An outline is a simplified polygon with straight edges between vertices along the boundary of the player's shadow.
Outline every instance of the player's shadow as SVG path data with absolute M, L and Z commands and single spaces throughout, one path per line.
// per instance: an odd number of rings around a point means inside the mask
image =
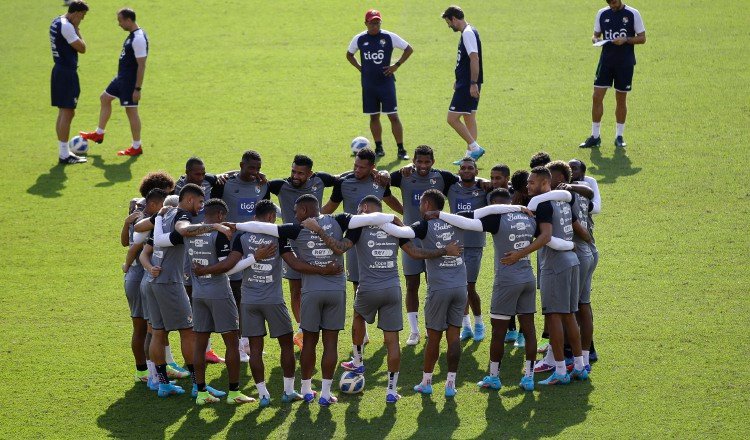
M 601 152 L 601 148 L 592 148 L 590 156 L 591 165 L 587 169 L 589 173 L 604 176 L 597 180 L 599 184 L 611 184 L 616 182 L 619 177 L 631 176 L 640 172 L 642 168 L 633 166 L 632 162 L 624 148 L 615 148 L 612 157 L 604 157 Z
M 56 198 L 62 196 L 61 192 L 65 187 L 64 183 L 67 179 L 65 172 L 65 165 L 57 164 L 50 169 L 48 173 L 40 175 L 32 186 L 27 189 L 27 193 L 45 198 Z
M 328 439 L 333 438 L 336 430 L 337 423 L 332 420 L 332 413 L 333 409 L 320 406 L 316 404 L 308 404 L 303 402 L 299 404 L 294 415 L 294 421 L 290 424 L 288 432 L 290 436 L 305 438 Z M 318 410 L 314 421 L 312 418 L 311 410 L 313 406 Z
M 457 404 L 455 399 L 446 399 L 442 411 L 438 413 L 434 395 L 439 397 L 439 393 L 431 396 L 422 396 L 422 409 L 417 419 L 417 431 L 409 438 L 413 439 L 432 438 L 452 438 L 452 434 L 460 426 L 460 420 L 457 413 Z
M 359 407 L 361 399 L 358 399 L 349 403 L 346 409 L 345 418 L 345 426 L 347 429 L 347 437 L 359 437 L 366 433 L 365 437 L 381 439 L 386 438 L 396 423 L 397 404 L 386 404 L 384 394 L 377 398 L 381 398 L 385 408 L 382 415 L 368 419 L 364 419 L 360 417 L 361 412 Z
M 125 162 L 111 164 L 107 164 L 101 155 L 90 155 L 88 157 L 93 166 L 103 170 L 105 181 L 97 183 L 95 187 L 109 187 L 121 182 L 128 182 L 132 180 L 131 165 L 141 156 L 129 156 Z

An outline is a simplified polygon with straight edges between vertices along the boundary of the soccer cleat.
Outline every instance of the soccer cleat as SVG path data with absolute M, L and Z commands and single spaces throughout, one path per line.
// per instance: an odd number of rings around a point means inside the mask
M 397 154 L 398 158 L 401 160 L 409 160 L 410 158 L 408 154 L 404 148 L 399 148 Z
M 463 327 L 461 333 L 460 337 L 461 341 L 466 341 L 464 340 L 472 339 L 474 336 L 471 327 Z
M 84 132 L 82 131 L 78 133 L 82 138 L 87 140 L 88 141 L 92 141 L 98 144 L 102 144 L 104 137 L 104 133 L 97 133 L 96 131 L 90 132 Z
M 301 350 L 303 346 L 303 333 L 301 332 L 296 332 L 293 337 L 293 341 L 296 346 Z
M 518 338 L 519 333 L 515 330 L 508 330 L 505 336 L 504 342 L 507 343 L 515 342 Z
M 268 396 L 262 396 L 260 399 L 259 405 L 262 409 L 263 408 L 270 406 L 271 402 L 270 397 Z
M 600 147 L 601 143 L 601 138 L 599 137 L 589 136 L 585 141 L 580 144 L 579 143 L 579 148 L 591 148 Z
M 376 156 L 381 157 L 385 156 L 385 154 L 384 150 L 382 146 L 376 146 L 375 152 Z
M 312 403 L 315 399 L 317 395 L 317 391 L 314 391 L 314 390 L 310 393 L 305 394 L 303 398 L 306 403 Z
M 515 342 L 514 345 L 514 347 L 521 348 L 525 347 L 525 338 L 523 334 L 521 333 L 519 333 L 518 337 Z
M 319 398 L 318 402 L 320 406 L 327 407 L 338 402 L 337 398 L 333 396 L 331 396 L 327 399 L 323 398 L 324 397 Z
M 148 370 L 140 371 L 136 371 L 134 375 L 135 382 L 146 383 L 147 383 L 149 378 L 149 374 Z
M 131 146 L 125 150 L 121 150 L 117 152 L 118 157 L 119 156 L 137 156 L 142 154 L 144 149 L 140 148 L 135 148 Z
M 486 376 L 479 382 L 476 384 L 481 388 L 496 390 L 499 390 L 502 386 L 500 379 L 497 377 L 490 376 Z
M 219 398 L 226 396 L 227 394 L 226 392 L 219 390 L 207 385 L 206 387 L 206 391 L 213 396 Z M 199 393 L 197 386 L 197 384 L 193 384 L 191 395 L 193 397 L 197 397 Z
M 171 395 L 180 395 L 185 393 L 184 389 L 179 386 L 171 384 L 164 384 L 160 383 L 158 389 L 157 393 L 158 397 L 163 398 L 167 397 Z
M 432 394 L 433 390 L 431 384 L 424 385 L 420 383 L 420 384 L 416 385 L 413 387 L 414 391 L 420 393 L 430 395 L 428 394 Z
M 220 399 L 211 395 L 208 391 L 204 391 L 197 393 L 196 400 L 196 404 L 201 405 L 216 403 L 220 401 Z
M 540 360 L 535 363 L 534 368 L 534 373 L 539 373 L 551 371 L 555 369 L 555 365 L 547 364 L 544 360 Z
M 477 342 L 482 341 L 485 337 L 485 327 L 484 323 L 475 323 L 473 340 Z
M 181 367 L 179 367 L 175 362 L 168 364 L 166 368 L 168 377 L 174 379 L 181 379 L 185 378 L 189 376 L 189 372 Z
M 149 376 L 147 383 L 147 387 L 152 391 L 158 391 L 159 386 L 159 382 L 157 381 L 155 382 L 151 380 L 151 376 Z
M 243 404 L 255 402 L 255 399 L 247 396 L 238 391 L 229 391 L 226 401 L 229 404 Z
M 558 375 L 555 371 L 550 377 L 545 380 L 539 382 L 540 385 L 548 385 L 569 384 L 570 382 L 570 374 Z
M 477 150 L 471 151 L 468 152 L 467 156 L 470 157 L 476 161 L 477 161 L 485 154 L 485 150 L 481 147 L 480 146 Z
M 225 359 L 220 357 L 215 353 L 213 349 L 210 350 L 206 352 L 205 353 L 205 359 L 207 363 L 224 363 Z
M 416 332 L 418 333 L 410 333 L 408 339 L 407 337 L 406 345 L 412 346 L 416 346 L 420 341 L 420 333 Z
M 537 353 L 546 353 L 546 352 L 549 347 L 549 340 L 547 339 L 540 339 L 540 340 L 537 345 Z
M 589 362 L 592 364 L 597 362 L 598 360 L 598 356 L 596 352 L 595 351 L 591 351 L 589 355 Z
M 450 387 L 446 386 L 445 391 L 445 397 L 450 398 L 454 397 L 457 393 L 457 391 L 455 387 Z
M 524 376 L 519 383 L 520 387 L 527 391 L 533 391 L 534 389 L 534 382 L 533 377 L 528 376 Z
M 365 370 L 365 368 L 364 364 L 360 365 L 361 366 L 356 366 L 353 361 L 348 361 L 350 362 L 343 362 L 340 364 L 341 366 L 344 370 L 352 372 L 359 375 L 364 374 Z
M 281 398 L 282 403 L 291 403 L 291 402 L 303 400 L 304 398 L 301 394 L 296 392 L 297 391 L 293 391 L 291 394 L 284 393 Z
M 86 163 L 87 159 L 86 158 L 77 156 L 71 153 L 67 158 L 59 158 L 59 164 L 67 165 L 68 164 L 73 164 Z
M 401 399 L 401 395 L 388 393 L 386 396 L 386 403 L 395 403 L 399 400 Z
M 614 142 L 614 145 L 619 148 L 623 148 L 627 146 L 627 144 L 624 140 L 622 136 L 617 136 Z
M 573 369 L 570 375 L 571 378 L 581 380 L 581 381 L 586 380 L 589 378 L 589 372 L 585 369 L 587 368 L 584 368 L 580 370 Z
M 248 363 L 250 359 L 248 354 L 243 350 L 241 350 L 240 348 L 239 353 L 240 362 L 244 363 Z

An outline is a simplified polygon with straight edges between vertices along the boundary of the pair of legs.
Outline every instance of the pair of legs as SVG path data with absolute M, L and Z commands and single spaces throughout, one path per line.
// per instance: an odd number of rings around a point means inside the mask
M 473 311 L 474 316 L 481 316 L 481 299 L 478 294 L 476 290 L 476 283 L 469 282 L 467 286 L 468 295 L 467 302 L 464 314 L 468 315 L 471 308 L 472 313 Z
M 447 122 L 469 146 L 477 140 L 478 132 L 476 117 L 476 112 L 462 113 L 449 111 L 447 115 Z
M 131 340 L 131 347 L 136 365 L 145 365 L 147 360 L 147 348 L 146 344 L 148 328 L 148 325 L 146 320 L 140 317 L 132 317 L 133 330 Z
M 235 330 L 227 332 L 221 334 L 226 347 L 225 361 L 228 373 L 228 380 L 230 384 L 238 384 L 240 373 L 239 344 L 239 332 Z M 195 338 L 193 357 L 193 362 L 195 374 L 195 382 L 198 384 L 206 382 L 205 378 L 206 364 L 206 351 L 210 338 L 211 332 L 194 332 Z
M 550 345 L 556 362 L 564 361 L 564 342 L 567 340 L 571 347 L 574 357 L 578 357 L 582 356 L 581 337 L 577 321 L 574 313 L 551 313 L 545 315 L 545 322 L 546 328 L 549 334 Z
M 445 331 L 446 339 L 448 347 L 447 354 L 447 359 L 448 373 L 456 373 L 459 365 L 461 353 L 460 334 L 460 327 L 449 325 Z M 424 354 L 423 372 L 428 373 L 433 373 L 435 365 L 439 357 L 439 349 L 443 331 L 436 330 L 428 328 L 427 331 L 428 338 Z
M 399 332 L 395 331 L 384 331 L 384 341 L 387 351 L 387 364 L 389 372 L 398 372 L 400 369 L 400 357 Z M 363 346 L 366 333 L 366 321 L 360 314 L 355 311 L 354 314 L 352 329 L 352 341 L 354 345 Z
M 592 122 L 596 123 L 600 123 L 602 119 L 604 110 L 603 101 L 607 91 L 607 87 L 596 87 L 595 85 L 592 98 Z M 617 124 L 625 124 L 627 113 L 627 106 L 626 102 L 627 96 L 627 92 L 615 90 L 616 102 L 616 107 L 615 114 Z
M 300 357 L 301 374 L 302 380 L 309 380 L 311 379 L 316 359 L 316 346 L 322 332 L 323 352 L 321 363 L 322 378 L 325 380 L 332 380 L 337 361 L 337 347 L 339 330 L 330 330 L 322 329 L 320 332 L 316 331 L 308 331 L 303 329 L 303 346 Z
M 387 116 L 391 124 L 391 130 L 397 144 L 403 144 L 403 126 L 397 113 L 389 113 Z M 375 143 L 382 142 L 382 126 L 380 120 L 380 112 L 375 114 L 370 114 L 370 129 Z
M 593 337 L 593 315 L 591 305 L 592 304 L 589 303 L 585 304 L 579 304 L 579 310 L 575 314 L 580 330 L 580 342 L 582 350 L 590 351 Z
M 58 108 L 58 115 L 56 123 L 56 132 L 59 142 L 63 142 L 67 143 L 69 139 L 70 132 L 70 128 L 73 119 L 75 115 L 75 108 Z
M 100 103 L 101 103 L 98 127 L 105 130 L 112 113 L 112 101 L 117 98 L 104 92 L 100 95 Z M 129 121 L 132 135 L 133 141 L 140 141 L 141 137 L 141 121 L 139 115 L 137 106 L 126 106 L 125 111 Z
M 166 364 L 165 352 L 167 333 L 166 329 L 152 329 L 152 336 L 149 349 L 149 357 L 157 366 Z M 178 330 L 180 336 L 181 346 L 181 351 L 186 364 L 193 365 L 193 357 L 195 345 L 195 337 L 192 328 L 184 328 Z
M 492 318 L 491 322 L 492 328 L 492 334 L 490 346 L 490 362 L 501 362 L 504 354 L 504 341 L 508 326 L 512 317 L 508 316 L 507 319 L 500 319 Z M 519 321 L 522 332 L 526 340 L 525 348 L 526 360 L 533 363 L 536 358 L 536 338 L 534 320 L 534 314 L 519 314 L 517 317 Z
M 262 356 L 264 345 L 264 336 L 254 336 L 249 338 L 250 346 L 250 367 L 255 384 L 265 382 L 265 370 Z M 284 378 L 293 378 L 295 373 L 295 360 L 292 337 L 293 333 L 287 333 L 277 338 L 281 351 L 281 355 L 280 360 Z

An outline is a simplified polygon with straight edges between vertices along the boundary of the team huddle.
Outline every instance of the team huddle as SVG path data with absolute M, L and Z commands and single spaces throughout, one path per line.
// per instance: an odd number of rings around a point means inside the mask
M 150 173 L 141 180 L 140 197 L 131 201 L 131 211 L 123 225 L 121 240 L 128 250 L 123 269 L 133 325 L 132 349 L 136 365 L 135 377 L 163 397 L 186 392 L 172 380 L 190 377 L 197 405 L 216 402 L 223 397 L 231 404 L 255 401 L 240 392 L 240 363 L 248 361 L 262 407 L 271 405 L 271 391 L 265 381 L 263 350 L 266 334 L 279 342 L 283 375 L 282 403 L 302 400 L 327 406 L 337 402 L 331 390 L 338 359 L 338 335 L 346 327 L 347 281 L 353 284 L 352 360 L 340 363 L 347 379 L 364 375 L 368 325 L 378 322 L 387 350 L 388 383 L 385 402 L 394 403 L 400 399 L 397 389 L 401 357 L 399 333 L 403 330 L 403 298 L 399 267 L 405 276 L 408 346 L 421 343 L 419 285 L 424 272 L 428 290 L 422 305 L 426 335 L 422 381 L 412 388 L 418 393 L 432 394 L 434 368 L 444 335 L 448 344 L 445 397 L 455 397 L 462 339 L 484 340 L 482 301 L 476 286 L 487 232 L 492 235 L 494 280 L 489 309 L 492 331 L 488 374 L 477 385 L 485 389 L 501 389 L 499 372 L 507 337 L 525 349 L 526 359 L 519 387 L 528 391 L 535 389 L 534 373 L 553 371 L 540 385 L 562 384 L 589 378 L 593 332 L 591 281 L 599 256 L 594 244 L 592 216 L 602 208 L 596 181 L 585 175 L 585 164 L 579 160 L 552 161 L 545 152 L 532 157 L 529 170 L 511 171 L 502 163 L 492 168 L 490 180 L 479 178 L 475 159 L 463 158 L 456 173 L 435 168 L 432 148 L 421 144 L 413 153 L 412 164 L 392 173 L 376 170 L 376 152 L 368 148 L 358 151 L 351 171 L 336 175 L 313 171 L 313 159 L 303 155 L 293 157 L 289 178 L 269 179 L 261 172 L 262 158 L 257 151 L 245 151 L 238 171 L 207 175 L 201 158 L 189 158 L 184 174 L 176 182 L 165 172 Z M 228 393 L 206 385 L 206 362 L 227 364 Z M 545 320 L 543 358 L 539 362 L 535 322 L 537 287 Z M 318 340 L 322 339 L 321 392 L 311 389 Z M 174 361 L 166 334 L 178 331 L 185 370 Z M 210 333 L 221 334 L 227 349 L 223 360 L 210 347 Z M 301 390 L 295 390 L 295 344 L 300 348 Z M 281 279 L 288 281 L 291 304 L 286 304 Z M 530 257 L 536 251 L 538 264 L 535 276 Z M 397 215 L 382 212 L 385 202 Z M 512 328 L 517 317 L 522 337 Z M 324 203 L 323 192 L 331 187 L 329 199 Z M 390 191 L 398 187 L 400 199 Z M 334 213 L 343 202 L 343 213 Z

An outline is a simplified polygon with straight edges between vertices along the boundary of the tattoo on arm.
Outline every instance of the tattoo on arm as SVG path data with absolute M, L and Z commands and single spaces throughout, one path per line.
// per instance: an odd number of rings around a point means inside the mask
M 344 237 L 342 240 L 338 240 L 329 235 L 324 231 L 321 230 L 318 234 L 324 243 L 335 253 L 339 255 L 343 254 L 353 246 L 352 241 Z
M 197 235 L 202 234 L 213 231 L 214 229 L 212 224 L 197 224 L 193 225 L 186 226 L 183 230 L 185 234 L 190 234 Z
M 441 257 L 446 254 L 444 249 L 426 249 L 419 247 L 415 246 L 412 242 L 408 242 L 406 246 L 405 250 L 409 256 L 415 259 L 432 259 Z

